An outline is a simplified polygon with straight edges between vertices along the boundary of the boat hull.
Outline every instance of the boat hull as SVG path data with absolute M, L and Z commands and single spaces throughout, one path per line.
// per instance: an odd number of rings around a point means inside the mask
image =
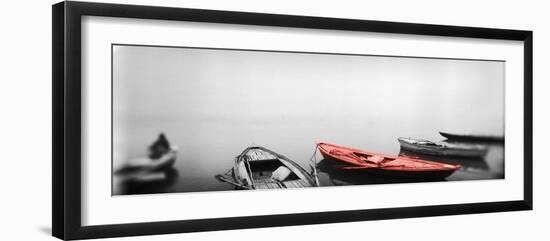
M 474 142 L 504 142 L 504 137 L 502 136 L 480 135 L 457 134 L 439 131 L 440 135 L 448 139 L 449 140 L 455 141 Z
M 168 159 L 158 161 L 157 165 L 151 168 L 150 170 L 151 172 L 160 171 L 164 171 L 172 168 L 176 160 L 176 154 L 174 153 L 169 155 L 171 156 L 166 158 Z
M 391 177 L 407 179 L 412 179 L 435 180 L 439 180 L 444 179 L 451 175 L 456 171 L 455 169 L 443 170 L 422 171 L 400 170 L 393 170 L 373 168 L 358 168 L 340 167 L 339 170 L 355 171 L 355 172 L 359 171 L 365 174 L 369 175 L 373 175 Z M 341 160 L 335 158 L 329 155 L 326 155 L 321 152 L 324 159 L 329 161 L 336 162 L 341 162 Z
M 332 144 L 318 142 L 317 144 L 321 154 L 325 159 L 346 164 L 338 168 L 342 170 L 348 170 L 361 171 L 367 174 L 371 174 L 411 179 L 443 179 L 451 175 L 457 170 L 461 168 L 461 166 L 416 159 L 404 157 L 386 155 L 382 154 L 364 151 Z M 371 163 L 360 158 L 360 155 L 375 157 L 382 157 L 385 158 L 378 163 Z M 324 145 L 331 145 L 326 149 Z
M 480 148 L 465 148 L 448 146 L 443 148 L 429 146 L 411 143 L 398 139 L 399 142 L 402 149 L 412 152 L 415 152 L 424 154 L 446 156 L 450 156 L 469 157 L 473 158 L 478 157 L 484 157 L 487 151 L 488 150 Z

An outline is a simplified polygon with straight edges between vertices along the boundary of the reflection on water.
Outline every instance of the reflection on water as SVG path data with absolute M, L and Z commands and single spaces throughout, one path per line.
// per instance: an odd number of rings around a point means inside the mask
M 488 148 L 488 152 L 484 157 L 478 158 L 455 157 L 451 156 L 438 156 L 416 153 L 401 149 L 399 155 L 401 155 L 421 159 L 451 164 L 459 164 L 463 167 L 454 173 L 445 180 L 452 180 L 493 179 L 504 178 L 504 144 L 497 142 L 475 142 L 476 145 L 483 145 Z M 462 144 L 473 144 L 475 143 L 459 142 Z
M 120 172 L 116 174 L 114 178 L 119 179 L 117 185 L 116 189 L 115 194 L 141 194 L 162 193 L 171 192 L 170 187 L 176 183 L 179 177 L 179 173 L 177 169 L 172 167 L 161 171 L 149 173 L 140 173 L 136 175 L 136 173 L 131 171 Z
M 470 142 L 472 143 L 484 145 L 488 148 L 488 152 L 483 158 L 479 159 L 458 158 L 444 157 L 438 157 L 423 156 L 421 157 L 436 161 L 461 164 L 463 167 L 452 175 L 447 178 L 447 180 L 461 180 L 484 179 L 500 179 L 504 178 L 504 165 L 505 160 L 504 153 L 504 142 Z M 465 141 L 460 143 L 466 143 Z
M 411 157 L 416 159 L 420 159 L 439 162 L 457 165 L 457 164 L 462 166 L 461 171 L 467 171 L 478 170 L 484 172 L 489 172 L 489 166 L 487 162 L 484 157 L 463 157 L 441 156 L 437 156 L 412 152 L 402 149 L 398 155 L 403 156 Z
M 322 186 L 337 186 L 354 185 L 375 184 L 398 183 L 423 182 L 430 181 L 438 181 L 425 179 L 427 180 L 390 176 L 386 176 L 368 173 L 363 170 L 350 170 L 340 169 L 344 166 L 340 163 L 329 159 L 324 159 L 319 162 L 317 166 L 319 173 L 319 180 Z

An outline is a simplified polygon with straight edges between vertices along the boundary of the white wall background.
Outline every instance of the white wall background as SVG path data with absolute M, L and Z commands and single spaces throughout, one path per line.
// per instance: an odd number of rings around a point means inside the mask
M 178 6 L 196 8 L 306 15 L 393 21 L 534 30 L 534 193 L 535 211 L 393 220 L 259 229 L 201 233 L 122 238 L 116 240 L 203 240 L 237 239 L 244 240 L 293 240 L 300 238 L 323 240 L 345 239 L 350 240 L 393 240 L 397 239 L 418 240 L 520 240 L 547 240 L 550 236 L 546 230 L 550 216 L 550 194 L 549 190 L 550 176 L 545 171 L 550 168 L 550 162 L 545 156 L 546 135 L 550 133 L 550 116 L 546 103 L 550 103 L 550 96 L 545 92 L 550 91 L 550 73 L 547 69 L 550 38 L 550 19 L 545 1 L 477 1 L 473 0 L 449 1 L 426 0 L 406 1 L 390 0 L 373 2 L 344 0 L 334 1 L 296 0 L 271 0 L 267 1 L 239 0 L 226 1 L 222 0 L 121 0 L 112 2 Z M 5 2 L 2 6 L 0 17 L 0 108 L 2 115 L 0 122 L 0 143 L 2 170 L 0 177 L 0 240 L 54 240 L 49 233 L 51 229 L 51 13 L 51 5 L 55 1 L 30 0 Z

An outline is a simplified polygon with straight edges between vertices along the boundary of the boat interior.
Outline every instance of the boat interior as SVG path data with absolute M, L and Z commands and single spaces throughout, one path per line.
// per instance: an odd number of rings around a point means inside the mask
M 418 145 L 419 144 L 427 146 L 442 147 L 444 147 L 444 145 L 439 143 L 437 143 L 430 141 L 426 141 L 422 140 L 424 141 L 418 141 Z
M 384 156 L 378 155 L 373 155 L 357 152 L 353 152 L 353 154 L 357 156 L 361 161 L 373 164 L 379 165 L 383 163 L 389 161 L 394 159 L 386 158 Z
M 395 160 L 392 158 L 388 158 L 380 155 L 370 154 L 359 152 L 353 151 L 349 152 L 345 152 L 337 149 L 332 149 L 330 152 L 331 154 L 336 155 L 344 156 L 348 156 L 354 159 L 358 159 L 363 162 L 370 164 L 379 165 L 389 161 Z
M 441 143 L 439 143 L 427 140 L 421 139 L 412 139 L 404 138 L 402 139 L 398 139 L 411 144 L 415 144 L 427 146 L 439 147 L 443 147 L 445 146 Z
M 256 189 L 269 189 L 292 188 L 298 188 L 311 186 L 310 185 L 307 180 L 303 180 L 292 170 L 288 167 L 277 157 L 269 153 L 259 149 L 249 151 L 246 155 L 247 160 L 245 164 L 248 169 Z
M 272 178 L 273 174 L 277 169 L 281 167 L 285 167 L 279 159 L 272 159 L 270 160 L 262 160 L 249 162 L 252 177 L 255 183 L 268 182 L 273 182 Z M 288 181 L 297 180 L 301 179 L 294 173 L 290 172 L 283 181 Z

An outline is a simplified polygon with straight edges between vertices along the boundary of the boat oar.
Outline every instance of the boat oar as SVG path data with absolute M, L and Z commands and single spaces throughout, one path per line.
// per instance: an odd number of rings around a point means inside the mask
M 220 181 L 228 183 L 241 188 L 246 189 L 250 189 L 250 188 L 237 183 L 230 180 L 226 176 L 219 174 L 214 176 L 216 177 L 215 178 Z

